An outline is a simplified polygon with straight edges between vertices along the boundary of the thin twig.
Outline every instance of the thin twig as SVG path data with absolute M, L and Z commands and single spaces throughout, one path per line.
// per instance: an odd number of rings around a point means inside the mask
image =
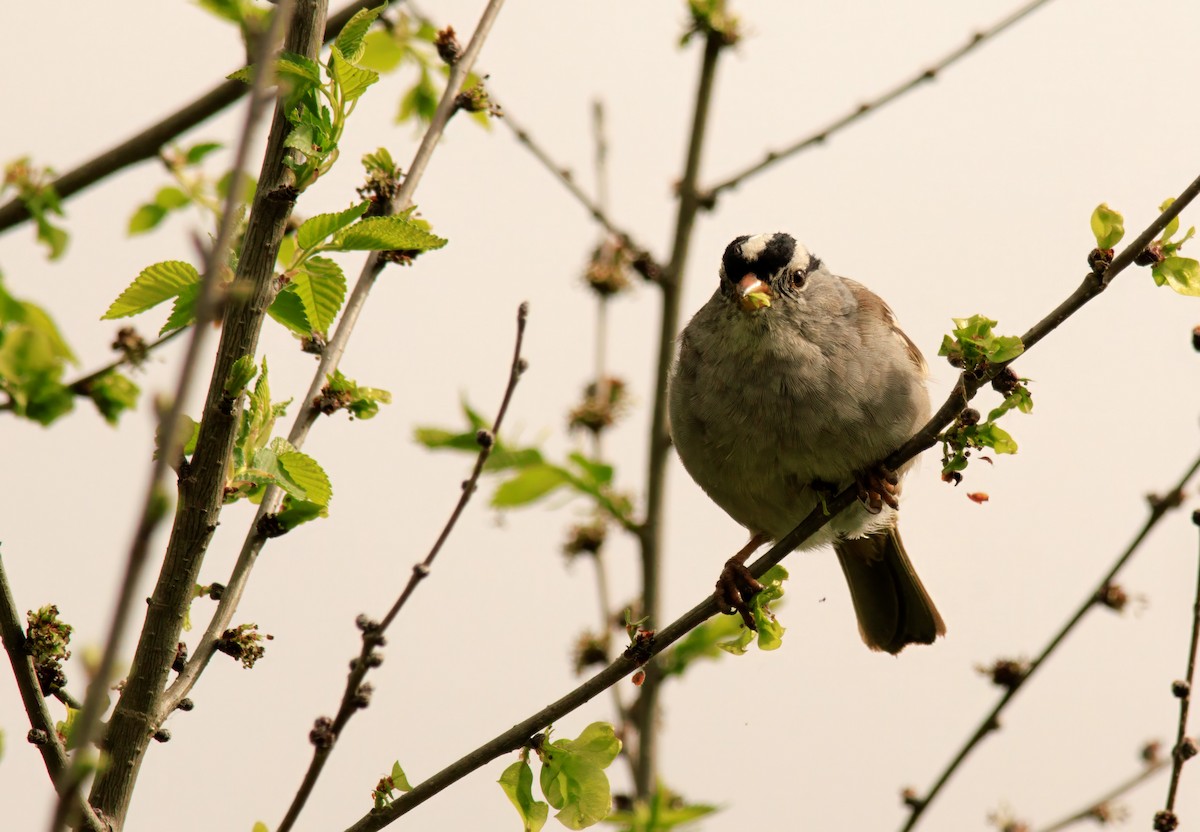
M 1197 753 L 1195 740 L 1189 740 L 1186 733 L 1197 659 L 1197 652 L 1200 645 L 1200 569 L 1198 567 L 1196 593 L 1194 598 L 1192 626 L 1187 658 L 1186 676 L 1182 683 L 1178 681 L 1173 684 L 1173 691 L 1179 699 L 1179 716 L 1176 741 L 1171 753 L 1172 767 L 1164 812 L 1170 815 L 1176 823 L 1165 828 L 1174 829 L 1177 822 L 1174 811 L 1183 764 Z M 1196 525 L 1200 526 L 1200 509 L 1192 514 Z M 1155 829 L 1159 829 L 1158 820 L 1156 815 Z M 1196 563 L 1200 567 L 1200 557 Z
M 981 719 L 975 730 L 939 776 L 927 794 L 910 802 L 911 812 L 903 828 L 906 832 L 912 829 L 952 776 L 981 741 L 1000 726 L 999 716 L 1020 690 L 1063 642 L 1067 636 L 1099 601 L 1104 591 L 1127 563 L 1161 519 L 1180 504 L 1184 487 L 1200 468 L 1200 458 L 1197 458 L 1173 488 L 1165 495 L 1151 500 L 1149 513 L 1141 528 L 1105 574 L 1096 587 L 1080 604 L 1031 663 L 1025 673 L 1014 680 L 990 711 Z
M 1113 801 L 1125 795 L 1166 768 L 1167 763 L 1164 758 L 1147 764 L 1136 774 L 1117 785 L 1082 809 L 1047 826 L 1041 828 L 1036 832 L 1059 832 L 1077 823 L 1089 820 L 1097 820 L 1107 808 L 1111 809 Z M 1101 820 L 1102 825 L 1106 822 Z
M 32 657 L 26 649 L 26 635 L 21 625 L 17 607 L 3 562 L 0 554 L 0 636 L 12 667 L 22 701 L 31 726 L 28 739 L 39 749 L 47 772 L 56 789 L 64 782 L 63 773 L 68 769 L 68 759 L 43 695 L 37 677 Z M 79 795 L 75 795 L 70 805 L 73 816 L 82 819 L 84 827 L 91 832 L 104 832 L 105 826 Z
M 240 80 L 226 80 L 160 121 L 118 145 L 103 152 L 55 179 L 51 184 L 60 200 L 65 200 L 126 167 L 158 157 L 161 151 L 169 142 L 230 106 L 247 93 L 249 87 Z M 354 0 L 328 20 L 324 30 L 324 43 L 335 39 L 352 16 L 360 10 L 375 7 L 389 0 Z M 0 207 L 0 233 L 31 218 L 26 206 L 17 198 Z
M 372 810 L 347 828 L 347 832 L 373 832 L 383 828 L 467 775 L 506 753 L 519 750 L 536 734 L 622 679 L 650 658 L 661 653 L 696 627 L 719 612 L 716 598 L 709 596 L 664 628 L 656 631 L 649 645 L 627 650 L 608 666 L 556 701 L 463 756 L 384 807 Z M 828 511 L 818 506 L 795 528 L 749 566 L 751 573 L 759 577 L 819 530 L 856 499 L 856 488 L 852 486 L 826 501 Z M 889 467 L 896 468 L 935 443 L 937 434 L 949 424 L 965 403 L 942 422 L 936 416 L 904 446 L 886 460 Z M 1154 219 L 1147 232 L 1152 239 L 1178 212 L 1168 210 Z M 1125 258 L 1124 250 L 1108 269 L 1126 269 L 1138 251 Z M 969 400 L 961 378 L 957 388 L 946 404 Z M 1200 188 L 1199 178 L 1178 199 L 1190 202 Z M 1045 326 L 1054 329 L 1047 318 L 1031 332 Z M 1117 275 L 1105 273 L 1110 282 Z M 1143 240 L 1145 232 L 1130 247 Z M 971 391 L 972 396 L 978 389 L 977 383 Z
M 219 514 L 225 473 L 236 426 L 234 400 L 223 408 L 225 381 L 235 361 L 255 350 L 271 285 L 276 252 L 293 202 L 269 197 L 290 174 L 282 161 L 287 151 L 283 143 L 290 128 L 282 104 L 277 104 L 251 216 L 244 237 L 246 249 L 225 304 L 221 336 L 193 459 L 179 479 L 179 498 L 170 541 L 139 639 L 127 683 L 114 711 L 104 742 L 112 763 L 98 775 L 90 800 L 119 826 L 123 821 L 149 738 L 146 721 L 162 693 L 196 575 Z M 238 215 L 237 207 L 252 135 L 270 83 L 269 58 L 286 30 L 288 50 L 314 57 L 324 22 L 325 0 L 282 0 L 276 7 L 268 35 L 259 41 L 252 91 L 235 154 L 233 183 L 229 190 L 216 241 L 207 252 L 202 289 L 196 303 L 196 318 L 174 399 L 163 423 L 165 440 L 155 462 L 105 653 L 85 699 L 79 722 L 80 749 L 73 764 L 73 787 L 77 787 L 87 743 L 103 707 L 121 635 L 147 554 L 150 532 L 165 513 L 165 496 L 159 486 L 168 466 L 179 459 L 182 440 L 178 433 L 200 347 L 219 308 L 215 282 L 225 266 Z M 297 3 L 303 3 L 299 14 L 292 15 Z
M 383 645 L 386 631 L 417 587 L 429 575 L 434 561 L 452 532 L 476 489 L 499 432 L 517 384 L 528 364 L 521 354 L 529 304 L 521 303 L 517 316 L 517 331 L 508 380 L 500 407 L 490 431 L 481 431 L 477 437 L 480 448 L 471 476 L 462 484 L 461 494 L 445 525 L 424 559 L 413 566 L 410 578 L 385 617 L 378 624 L 360 619 L 363 645 L 360 654 L 352 664 L 336 717 L 326 725 L 321 720 L 321 734 L 311 734 L 315 748 L 309 767 L 277 831 L 284 832 L 291 830 L 311 793 L 344 727 L 357 710 L 366 706 L 370 690 L 363 685 L 366 674 L 382 660 L 375 649 Z
M 700 206 L 698 191 L 699 169 L 712 95 L 717 59 L 728 44 L 723 33 L 709 29 L 705 34 L 688 148 L 679 187 L 679 202 L 670 260 L 661 280 L 662 302 L 655 376 L 655 395 L 650 426 L 645 519 L 640 531 L 642 578 L 642 615 L 649 620 L 649 627 L 656 627 L 660 619 L 659 586 L 666 476 L 671 446 L 667 422 L 667 380 L 674 353 L 679 324 L 683 277 L 696 216 Z M 657 702 L 660 681 L 657 674 L 649 674 L 640 690 L 637 711 L 638 754 L 636 795 L 648 800 L 657 787 L 655 766 Z
M 998 35 L 1051 0 L 1032 0 L 991 27 L 974 33 L 966 43 L 953 50 L 912 77 L 877 97 L 860 104 L 852 110 L 809 135 L 794 142 L 781 150 L 768 152 L 764 158 L 705 191 L 704 207 L 711 209 L 722 193 L 736 187 L 749 178 L 784 160 L 812 147 L 824 144 L 830 137 L 899 98 L 926 82 L 935 79 L 940 73 L 966 56 L 978 47 Z
M 267 488 L 216 610 L 192 657 L 164 696 L 155 718 L 159 722 L 166 718 L 188 694 L 214 654 L 217 641 L 232 619 L 259 554 L 267 539 L 260 529 L 260 523 L 270 514 L 278 510 L 283 491 L 273 485 Z M 504 1 L 490 0 L 463 55 L 451 70 L 443 96 L 390 209 L 393 212 L 408 207 L 430 158 L 455 109 L 455 101 Z M 320 362 L 288 436 L 289 442 L 297 449 L 302 447 L 310 429 L 321 412 L 312 404 L 319 397 L 328 377 L 336 371 L 362 309 L 383 265 L 375 252 L 367 259 L 331 339 L 323 351 Z

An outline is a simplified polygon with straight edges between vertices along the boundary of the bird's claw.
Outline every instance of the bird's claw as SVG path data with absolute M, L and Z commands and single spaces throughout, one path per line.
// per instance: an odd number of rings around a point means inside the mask
M 866 509 L 870 514 L 879 514 L 885 504 L 893 509 L 899 509 L 898 492 L 899 477 L 896 472 L 881 464 L 859 474 L 856 478 L 859 499 L 863 502 Z
M 715 596 L 721 611 L 726 614 L 739 613 L 746 627 L 755 632 L 756 626 L 748 605 L 749 601 L 765 587 L 753 576 L 746 565 L 735 557 L 727 561 L 717 581 Z

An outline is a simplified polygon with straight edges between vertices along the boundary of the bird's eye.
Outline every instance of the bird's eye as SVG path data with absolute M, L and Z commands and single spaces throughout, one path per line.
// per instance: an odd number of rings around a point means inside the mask
M 807 277 L 807 272 L 802 270 L 797 270 L 791 273 L 791 283 L 794 288 L 799 288 L 804 285 Z

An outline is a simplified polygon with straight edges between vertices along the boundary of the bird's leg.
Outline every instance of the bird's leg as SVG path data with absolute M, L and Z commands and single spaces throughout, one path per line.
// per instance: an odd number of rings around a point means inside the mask
M 898 492 L 899 477 L 896 472 L 879 464 L 858 474 L 855 479 L 858 491 L 858 497 L 864 504 L 870 514 L 879 514 L 885 504 L 893 509 L 899 509 Z
M 753 535 L 747 544 L 726 562 L 716 584 L 715 597 L 722 612 L 728 614 L 738 613 L 749 630 L 757 630 L 747 602 L 765 587 L 751 574 L 745 563 L 752 553 L 765 543 L 770 541 L 770 536 L 764 533 L 758 533 Z

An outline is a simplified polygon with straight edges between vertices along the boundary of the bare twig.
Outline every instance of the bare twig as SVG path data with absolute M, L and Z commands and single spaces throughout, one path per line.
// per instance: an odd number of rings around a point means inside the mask
M 216 610 L 192 657 L 164 696 L 155 719 L 160 721 L 166 718 L 188 694 L 214 653 L 217 640 L 232 619 L 258 556 L 267 539 L 259 527 L 265 517 L 278 510 L 283 493 L 277 486 L 269 486 L 265 493 Z M 490 0 L 464 53 L 451 70 L 443 96 L 418 149 L 390 209 L 394 211 L 408 207 L 432 154 L 455 109 L 455 101 L 504 1 Z M 289 442 L 296 448 L 302 447 L 310 429 L 321 412 L 312 404 L 319 397 L 328 377 L 336 371 L 362 309 L 383 265 L 374 251 L 367 259 L 343 312 L 333 336 L 323 351 L 318 367 L 288 436 Z
M 68 769 L 68 759 L 43 695 L 37 677 L 32 657 L 26 649 L 26 637 L 3 562 L 0 554 L 0 636 L 12 667 L 22 701 L 31 726 L 28 739 L 38 748 L 49 776 L 57 789 L 65 782 L 62 774 Z M 104 832 L 105 826 L 78 794 L 71 798 L 71 813 L 81 819 L 85 828 L 91 832 Z
M 288 151 L 283 145 L 290 128 L 281 103 L 276 108 L 238 272 L 224 307 L 222 334 L 193 458 L 179 480 L 179 500 L 167 553 L 148 610 L 126 686 L 113 713 L 104 743 L 111 762 L 97 777 L 90 802 L 120 826 L 127 810 L 139 767 L 153 732 L 148 723 L 165 684 L 192 589 L 221 507 L 225 473 L 237 425 L 236 401 L 229 401 L 223 387 L 232 367 L 242 356 L 253 355 L 270 295 L 276 254 L 293 201 L 275 194 L 292 174 L 282 163 Z M 325 0 L 284 0 L 276 6 L 269 35 L 261 39 L 252 93 L 235 158 L 234 175 L 217 238 L 206 259 L 204 282 L 197 304 L 195 323 L 174 400 L 164 422 L 164 441 L 155 463 L 104 657 L 86 696 L 79 721 L 81 747 L 75 758 L 73 777 L 79 777 L 87 740 L 101 712 L 120 639 L 148 547 L 150 532 L 165 512 L 165 498 L 159 484 L 169 464 L 177 459 L 182 442 L 177 432 L 201 343 L 218 308 L 215 286 L 233 236 L 237 201 L 252 132 L 269 82 L 268 59 L 286 28 L 287 50 L 314 57 L 324 28 Z
M 1122 797 L 1166 768 L 1167 764 L 1166 759 L 1159 759 L 1148 763 L 1135 775 L 1126 779 L 1089 804 L 1084 808 L 1047 826 L 1040 828 L 1037 832 L 1059 832 L 1077 823 L 1090 820 L 1095 821 L 1103 817 L 1105 812 L 1112 810 L 1114 801 Z M 1107 821 L 1100 820 L 1102 825 Z
M 462 484 L 461 494 L 452 512 L 432 547 L 422 561 L 414 565 L 409 580 L 385 617 L 377 623 L 360 619 L 360 626 L 363 631 L 361 653 L 352 664 L 336 717 L 331 721 L 320 720 L 320 733 L 315 729 L 311 736 L 315 749 L 308 770 L 276 832 L 290 832 L 314 787 L 342 730 L 356 711 L 366 706 L 370 693 L 363 683 L 368 671 L 382 660 L 376 649 L 384 644 L 384 635 L 418 585 L 430 574 L 431 567 L 474 493 L 499 432 L 516 386 L 528 364 L 521 354 L 528 309 L 528 303 L 521 303 L 517 317 L 517 331 L 508 380 L 502 401 L 490 431 L 481 431 L 477 437 L 480 448 L 471 476 Z
M 640 531 L 642 578 L 642 615 L 649 619 L 649 627 L 656 627 L 660 619 L 659 584 L 666 474 L 671 445 L 667 422 L 667 380 L 674 353 L 679 323 L 682 282 L 696 216 L 700 206 L 698 190 L 699 169 L 718 57 L 728 44 L 721 32 L 709 30 L 705 35 L 689 142 L 684 169 L 679 186 L 679 203 L 670 260 L 659 284 L 663 294 L 655 375 L 655 395 L 650 428 L 645 519 Z M 657 674 L 650 674 L 641 688 L 637 713 L 638 752 L 636 795 L 647 800 L 656 788 L 655 758 L 657 705 L 659 682 Z
M 749 178 L 784 160 L 812 147 L 824 144 L 831 136 L 894 101 L 926 82 L 934 80 L 940 73 L 969 54 L 981 45 L 1012 26 L 1050 1 L 1048 0 L 1033 0 L 989 28 L 975 32 L 968 41 L 931 64 L 914 76 L 873 99 L 863 102 L 846 114 L 780 150 L 768 152 L 763 159 L 713 186 L 704 195 L 704 207 L 712 209 L 721 193 L 736 187 Z
M 715 597 L 709 596 L 664 628 L 656 631 L 650 645 L 628 650 L 608 666 L 556 701 L 463 756 L 384 807 L 372 810 L 347 828 L 347 832 L 375 832 L 492 760 L 523 747 L 533 736 L 619 681 L 647 660 L 661 653 L 697 626 L 719 612 Z M 852 486 L 826 501 L 827 511 L 819 505 L 796 527 L 749 566 L 751 573 L 759 577 L 819 530 L 856 499 L 856 487 Z M 978 389 L 978 383 L 972 385 L 969 396 L 962 378 L 939 415 L 953 402 L 964 402 L 942 421 L 936 416 L 901 448 L 885 461 L 889 467 L 896 468 L 936 442 L 936 438 Z M 1113 261 L 1105 275 L 1105 281 L 1109 282 L 1133 261 L 1133 257 L 1180 211 L 1168 209 L 1157 217 L 1148 228 Z M 1190 202 L 1200 190 L 1200 179 L 1196 179 L 1176 201 Z M 1053 313 L 1033 328 L 1030 332 L 1050 331 L 1063 321 L 1053 322 Z
M 1185 679 L 1172 683 L 1172 691 L 1180 699 L 1179 716 L 1176 741 L 1171 753 L 1172 765 L 1165 808 L 1155 816 L 1155 829 L 1175 829 L 1178 823 L 1174 811 L 1183 764 L 1197 753 L 1196 741 L 1188 738 L 1186 733 L 1197 659 L 1197 652 L 1200 645 L 1200 568 L 1198 568 L 1196 593 L 1194 598 L 1192 626 L 1187 658 Z M 1193 513 L 1194 523 L 1200 527 L 1200 509 Z M 1163 814 L 1170 817 L 1169 825 L 1160 825 L 1160 818 Z
M 51 184 L 60 199 L 64 200 L 129 166 L 157 157 L 164 146 L 184 133 L 233 104 L 248 91 L 247 85 L 238 80 L 227 80 L 140 133 L 105 151 L 55 179 Z M 324 42 L 334 40 L 352 16 L 360 10 L 375 7 L 389 0 L 355 0 L 330 18 L 324 30 Z M 30 215 L 24 204 L 17 198 L 0 207 L 0 233 L 29 219 Z

